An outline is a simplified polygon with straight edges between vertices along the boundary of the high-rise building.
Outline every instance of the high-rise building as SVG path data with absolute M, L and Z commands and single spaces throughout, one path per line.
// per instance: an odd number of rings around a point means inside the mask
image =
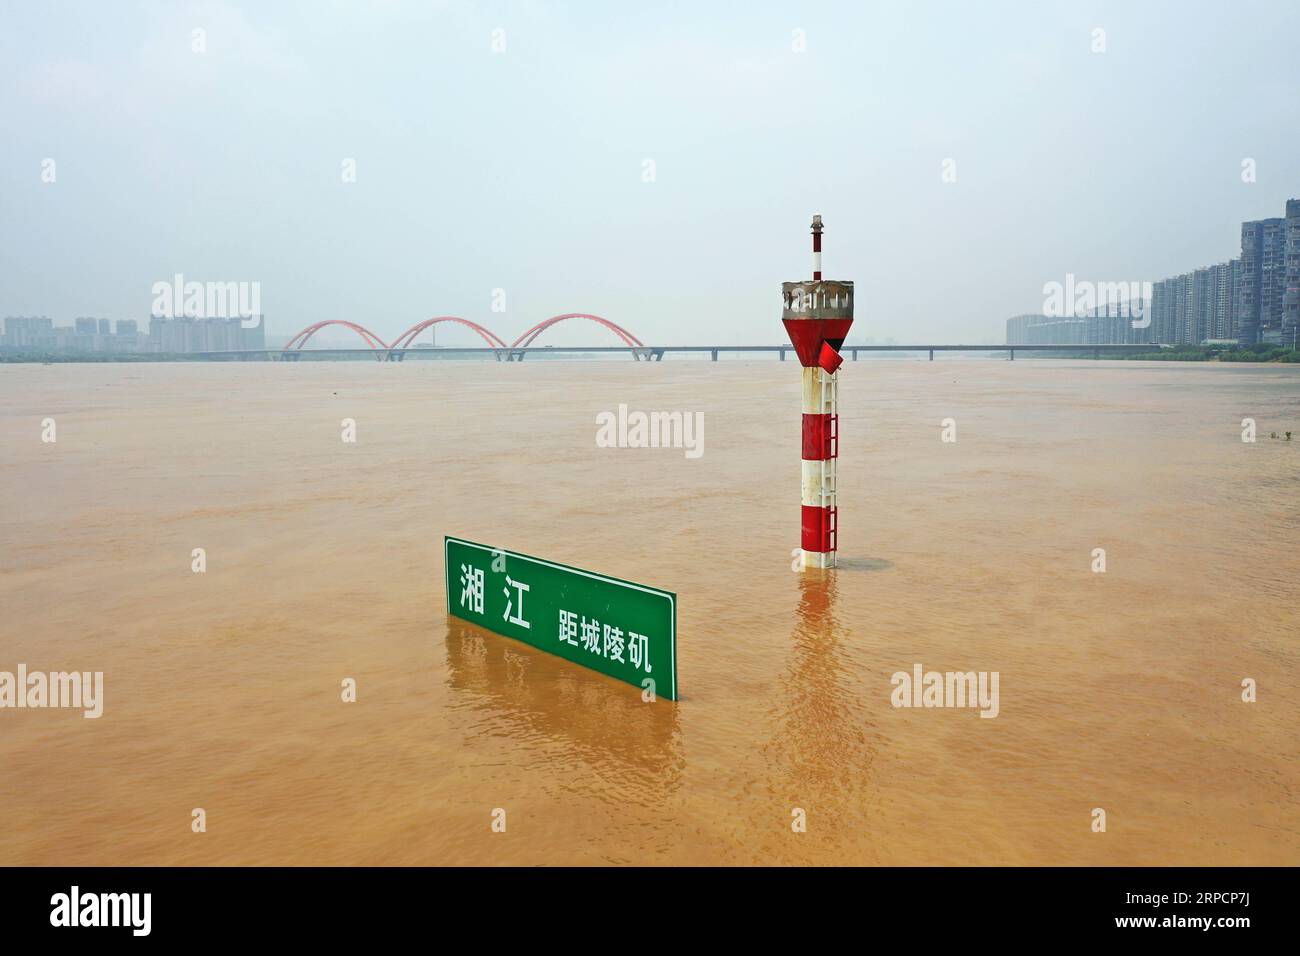
M 1028 344 L 1030 322 L 1041 318 L 1041 316 L 1032 314 L 1023 314 L 1006 319 L 1006 344 Z
M 1197 268 L 1191 275 L 1190 294 L 1188 301 L 1187 318 L 1183 341 L 1191 343 L 1199 343 L 1213 337 L 1213 315 L 1214 297 L 1212 267 Z
M 1260 299 L 1260 340 L 1277 343 L 1281 341 L 1286 284 L 1286 254 L 1287 224 L 1285 218 L 1265 221 L 1261 266 Z
M 1242 271 L 1238 300 L 1239 341 L 1246 346 L 1268 341 L 1280 341 L 1286 283 L 1286 242 L 1288 235 L 1287 218 L 1272 218 L 1263 220 L 1243 222 L 1241 251 Z
M 1295 347 L 1300 336 L 1300 199 L 1289 199 L 1286 205 L 1285 230 L 1285 275 L 1282 322 L 1281 329 L 1283 343 Z
M 1240 278 L 1240 259 L 1233 259 L 1212 267 L 1214 271 L 1213 283 L 1214 307 L 1211 338 L 1222 340 L 1236 339 L 1237 335 L 1236 304 L 1237 300 L 1236 292 Z
M 265 339 L 265 329 L 264 316 L 260 314 L 246 320 L 246 323 L 241 323 L 239 344 L 235 347 L 247 350 L 261 350 L 266 348 Z M 247 324 L 255 321 L 255 325 Z
M 12 348 L 52 348 L 54 344 L 54 332 L 53 321 L 49 317 L 21 316 L 11 316 L 4 319 L 3 345 Z
M 116 323 L 116 333 L 119 335 L 136 335 L 138 331 L 138 325 L 136 320 L 118 320 Z
M 1191 342 L 1199 324 L 1195 307 L 1201 303 L 1196 300 L 1196 273 L 1186 273 L 1153 283 L 1150 309 L 1151 321 L 1151 341 L 1161 344 L 1173 344 Z M 1206 296 L 1203 284 L 1201 298 L 1202 302 Z
M 163 346 L 164 331 L 167 321 L 162 316 L 156 315 L 151 315 L 149 322 L 149 328 L 148 335 L 151 347 L 153 351 L 164 351 Z
M 202 319 L 187 317 L 170 319 L 155 315 L 150 318 L 149 341 L 155 351 L 179 353 L 234 351 L 265 348 L 264 320 L 261 315 L 245 319 L 235 318 L 210 318 Z
M 1239 261 L 1235 259 L 1156 283 L 1161 288 L 1158 294 L 1153 288 L 1153 297 L 1160 298 L 1162 307 L 1168 302 L 1172 302 L 1174 319 L 1170 320 L 1170 309 L 1162 309 L 1161 335 L 1157 342 L 1198 344 L 1213 340 L 1223 340 L 1236 337 L 1236 312 L 1235 308 Z
M 1149 308 L 1152 341 L 1158 343 L 1171 343 L 1172 315 L 1172 293 L 1171 284 L 1176 280 L 1170 279 L 1163 279 L 1153 283 L 1151 302 Z

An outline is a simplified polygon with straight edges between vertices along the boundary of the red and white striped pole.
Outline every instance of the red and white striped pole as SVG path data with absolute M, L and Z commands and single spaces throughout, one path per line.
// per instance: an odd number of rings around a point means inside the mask
M 812 222 L 814 271 L 812 281 L 783 283 L 783 321 L 802 367 L 801 551 L 804 568 L 834 568 L 838 543 L 838 513 L 836 499 L 836 469 L 839 447 L 837 391 L 838 370 L 843 361 L 839 351 L 853 321 L 853 282 L 821 279 L 821 249 L 822 223 L 820 214 Z

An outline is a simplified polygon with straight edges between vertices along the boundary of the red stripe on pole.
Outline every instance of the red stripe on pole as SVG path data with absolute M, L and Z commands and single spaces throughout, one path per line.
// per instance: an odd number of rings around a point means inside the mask
M 805 413 L 802 417 L 802 459 L 809 461 L 822 461 L 837 457 L 831 441 L 834 436 L 834 425 L 832 419 L 836 417 L 831 414 L 811 414 Z
M 837 526 L 837 509 L 830 507 L 825 508 L 803 505 L 801 509 L 801 547 L 805 551 L 826 553 L 836 550 Z

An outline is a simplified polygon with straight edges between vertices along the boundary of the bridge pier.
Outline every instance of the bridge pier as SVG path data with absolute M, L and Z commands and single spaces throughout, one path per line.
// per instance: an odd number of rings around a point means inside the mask
M 711 352 L 712 361 L 717 362 L 718 360 L 718 350 L 714 348 Z
M 786 357 L 786 350 L 782 347 L 779 351 L 779 355 L 780 361 L 785 361 Z
M 1014 362 L 1015 353 L 1012 347 L 1009 351 L 1009 360 Z
M 934 350 L 930 348 L 929 353 L 929 360 L 932 361 L 934 360 Z
M 853 348 L 852 353 L 852 360 L 857 362 L 858 358 L 858 350 Z

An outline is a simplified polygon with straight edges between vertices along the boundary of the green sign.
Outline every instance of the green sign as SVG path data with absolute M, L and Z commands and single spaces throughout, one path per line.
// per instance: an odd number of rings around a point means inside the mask
M 639 687 L 648 687 L 647 679 L 653 680 L 655 693 L 676 701 L 676 595 L 670 592 L 447 536 L 444 540 L 447 604 L 449 614 Z

